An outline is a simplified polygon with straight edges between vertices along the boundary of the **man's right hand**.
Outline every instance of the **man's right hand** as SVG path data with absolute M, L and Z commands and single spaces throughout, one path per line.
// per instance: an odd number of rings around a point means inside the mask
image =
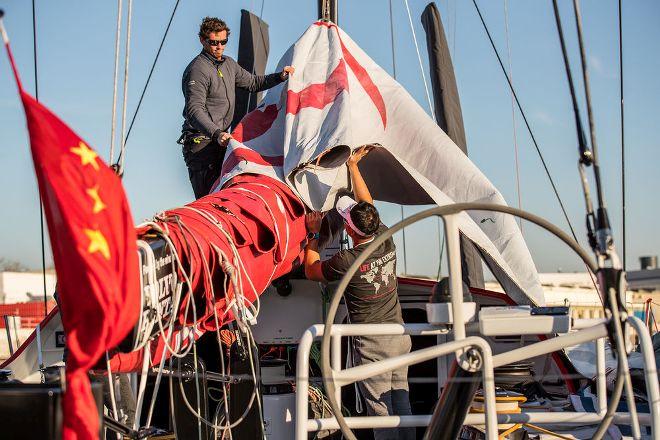
M 232 138 L 231 134 L 230 134 L 226 132 L 222 132 L 218 137 L 217 142 L 221 147 L 225 147 Z
M 230 133 L 224 132 L 219 129 L 212 135 L 211 140 L 213 141 L 220 145 L 222 147 L 226 147 L 230 139 L 232 139 L 232 137 Z
M 323 219 L 324 215 L 321 211 L 313 211 L 306 214 L 305 218 L 305 222 L 308 232 L 313 232 L 315 233 L 320 231 L 322 219 Z

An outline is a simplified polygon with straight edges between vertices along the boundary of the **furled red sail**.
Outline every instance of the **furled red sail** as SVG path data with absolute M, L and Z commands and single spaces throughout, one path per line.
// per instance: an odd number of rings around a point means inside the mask
M 166 232 L 190 281 L 190 290 L 186 284 L 178 308 L 176 325 L 169 339 L 169 348 L 183 349 L 206 331 L 213 331 L 235 318 L 236 308 L 232 307 L 232 301 L 241 301 L 246 304 L 253 304 L 273 280 L 288 273 L 301 262 L 306 236 L 304 219 L 305 207 L 297 196 L 283 183 L 268 177 L 245 174 L 234 178 L 221 190 L 182 207 L 166 211 L 153 222 Z M 112 371 L 134 371 L 142 365 L 144 350 L 117 354 L 111 360 Z M 170 356 L 164 341 L 166 335 L 161 335 L 150 343 L 151 366 Z M 232 271 L 241 280 L 240 297 L 230 279 Z M 144 227 L 139 231 L 142 238 L 153 232 L 153 227 Z M 179 272 L 178 278 L 181 282 L 185 277 Z M 194 310 L 189 300 L 195 303 Z

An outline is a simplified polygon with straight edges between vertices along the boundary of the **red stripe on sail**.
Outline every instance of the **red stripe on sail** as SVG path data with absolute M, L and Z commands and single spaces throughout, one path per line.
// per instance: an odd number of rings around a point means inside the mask
M 348 80 L 345 61 L 342 59 L 324 83 L 318 83 L 312 84 L 297 92 L 290 90 L 287 93 L 287 100 L 286 109 L 287 113 L 295 115 L 303 108 L 313 108 L 322 109 L 327 105 L 335 101 L 336 97 L 343 91 L 348 89 Z
M 256 138 L 262 135 L 269 130 L 277 117 L 278 111 L 276 104 L 272 104 L 265 107 L 263 110 L 257 109 L 247 114 L 240 122 L 232 132 L 232 137 L 238 141 L 244 143 Z
M 330 28 L 335 27 L 335 28 L 337 27 L 334 23 L 326 21 L 318 21 L 313 24 L 317 26 L 322 26 Z
M 282 167 L 284 162 L 284 156 L 263 156 L 252 150 L 245 148 L 238 148 L 233 150 L 224 162 L 221 172 L 221 176 L 229 172 L 242 161 L 245 161 L 256 164 L 261 165 L 277 167 Z
M 376 107 L 380 114 L 384 129 L 386 127 L 387 117 L 385 104 L 382 96 L 377 86 L 376 86 L 366 70 L 353 56 L 348 50 L 340 37 L 340 42 L 344 58 L 360 83 Z

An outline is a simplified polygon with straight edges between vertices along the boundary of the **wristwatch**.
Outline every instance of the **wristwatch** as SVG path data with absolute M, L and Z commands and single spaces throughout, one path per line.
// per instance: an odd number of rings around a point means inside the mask
M 309 232 L 306 237 L 308 241 L 315 240 L 315 239 L 318 240 L 320 236 L 319 232 Z

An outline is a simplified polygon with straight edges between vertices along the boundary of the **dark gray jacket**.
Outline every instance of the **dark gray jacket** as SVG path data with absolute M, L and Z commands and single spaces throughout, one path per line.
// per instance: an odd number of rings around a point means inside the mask
M 185 100 L 185 104 L 183 112 L 184 121 L 182 130 L 189 133 L 200 134 L 210 137 L 218 130 L 227 131 L 233 118 L 235 99 L 235 86 L 254 92 L 266 90 L 282 82 L 281 76 L 277 73 L 263 76 L 253 75 L 241 67 L 234 59 L 224 56 L 220 62 L 203 51 L 191 61 L 185 70 L 182 79 L 182 88 Z

